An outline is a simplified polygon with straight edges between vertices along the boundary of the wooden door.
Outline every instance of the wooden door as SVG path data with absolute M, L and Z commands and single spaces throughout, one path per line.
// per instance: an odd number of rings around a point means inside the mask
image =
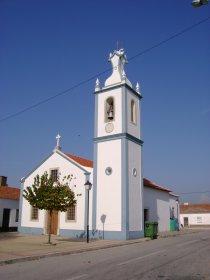
M 58 211 L 55 211 L 55 209 L 52 213 L 51 229 L 50 226 L 50 214 L 48 210 L 48 217 L 47 228 L 47 232 L 48 234 L 50 229 L 50 233 L 53 234 L 57 235 L 58 225 Z

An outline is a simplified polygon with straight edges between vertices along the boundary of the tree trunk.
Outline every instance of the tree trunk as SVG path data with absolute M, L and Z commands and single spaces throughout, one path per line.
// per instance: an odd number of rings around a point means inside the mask
M 51 244 L 51 231 L 52 217 L 52 212 L 54 211 L 50 210 L 50 217 L 49 226 L 48 239 L 48 244 Z

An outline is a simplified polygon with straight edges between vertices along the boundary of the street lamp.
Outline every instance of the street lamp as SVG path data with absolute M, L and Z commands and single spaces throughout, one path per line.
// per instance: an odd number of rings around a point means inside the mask
M 92 186 L 92 185 L 89 181 L 88 179 L 84 185 L 87 192 L 87 243 L 89 243 L 89 191 L 91 190 Z
M 208 0 L 193 0 L 192 2 L 192 6 L 195 7 L 199 7 L 203 5 L 208 4 Z

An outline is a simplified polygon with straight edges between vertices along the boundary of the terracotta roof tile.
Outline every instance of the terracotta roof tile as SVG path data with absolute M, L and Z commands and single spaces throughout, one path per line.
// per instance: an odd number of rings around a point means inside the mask
M 83 158 L 75 156 L 76 155 L 71 155 L 66 153 L 64 154 L 73 160 L 81 165 L 86 167 L 90 167 L 93 168 L 93 161 Z
M 0 198 L 6 199 L 10 199 L 19 200 L 20 196 L 20 189 L 12 187 L 4 186 L 0 186 Z
M 183 214 L 191 214 L 195 213 L 193 214 L 202 213 L 210 213 L 210 204 L 191 204 L 187 205 L 180 205 L 180 213 Z
M 158 190 L 167 192 L 171 192 L 172 191 L 168 189 L 160 186 L 152 182 L 145 178 L 144 177 L 143 182 L 144 187 L 148 187 L 153 188 Z

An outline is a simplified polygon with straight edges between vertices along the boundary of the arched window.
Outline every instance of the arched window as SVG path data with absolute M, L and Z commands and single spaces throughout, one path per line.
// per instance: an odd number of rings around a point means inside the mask
M 134 100 L 131 100 L 131 122 L 136 124 L 136 105 Z
M 112 97 L 110 97 L 106 99 L 105 104 L 105 122 L 109 122 L 114 120 L 115 114 L 114 102 L 114 98 Z

